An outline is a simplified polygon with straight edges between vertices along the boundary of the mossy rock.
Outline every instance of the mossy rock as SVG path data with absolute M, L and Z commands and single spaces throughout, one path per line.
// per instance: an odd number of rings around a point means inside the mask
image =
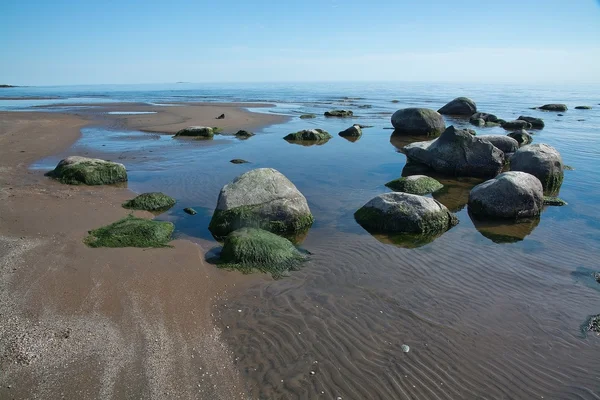
M 213 137 L 215 133 L 215 128 L 210 127 L 196 126 L 185 128 L 179 131 L 175 135 L 175 137 L 194 137 L 198 138 L 209 139 Z
M 127 172 L 123 164 L 97 159 L 76 156 L 72 156 L 60 161 L 54 170 L 48 172 L 46 175 L 59 181 L 65 184 L 80 185 L 78 184 L 93 185 L 97 185 L 112 184 L 127 181 Z
M 543 200 L 543 204 L 545 205 L 552 206 L 564 206 L 569 204 L 565 201 L 557 197 L 551 196 L 544 196 Z
M 295 270 L 307 257 L 303 254 L 288 240 L 273 233 L 261 229 L 249 228 L 243 228 L 230 233 L 226 238 L 220 256 L 219 266 L 223 268 L 231 268 L 247 273 L 257 270 L 264 273 L 269 273 L 276 279 L 289 270 Z
M 595 332 L 600 333 L 600 313 L 599 315 L 591 316 L 588 320 L 586 324 L 587 326 L 587 331 L 591 331 Z
M 323 114 L 327 117 L 352 117 L 354 113 L 350 110 L 331 110 L 326 112 Z
M 195 209 L 188 207 L 183 209 L 184 212 L 190 215 L 196 215 L 197 213 L 197 211 Z
M 246 139 L 251 137 L 255 135 L 254 133 L 244 130 L 239 130 L 235 135 L 236 137 L 242 139 Z
M 571 166 L 567 165 L 564 165 L 563 168 L 563 170 L 567 170 L 571 171 L 575 170 L 575 168 Z
M 174 225 L 169 222 L 156 221 L 139 218 L 130 215 L 109 225 L 89 232 L 89 236 L 84 239 L 84 243 L 91 247 L 109 247 L 113 248 L 128 247 L 138 247 L 142 248 L 155 247 L 166 247 L 171 239 L 171 236 L 174 230 Z
M 300 119 L 312 119 L 316 118 L 316 115 L 314 114 L 304 114 L 299 116 Z
M 396 191 L 418 195 L 422 195 L 432 193 L 443 188 L 442 184 L 433 178 L 423 175 L 411 175 L 413 176 L 402 177 L 389 182 L 384 185 L 389 188 Z
M 539 109 L 547 111 L 562 112 L 567 111 L 568 107 L 564 104 L 548 104 L 538 107 Z
M 330 140 L 332 137 L 329 133 L 321 129 L 312 129 L 310 130 L 304 130 L 293 133 L 291 133 L 284 137 L 285 140 L 290 141 L 313 141 L 322 142 Z
M 593 108 L 590 106 L 576 106 L 575 109 L 580 110 L 588 110 Z
M 144 193 L 122 204 L 124 208 L 137 210 L 156 211 L 165 211 L 169 209 L 175 205 L 176 200 L 169 196 L 159 192 L 154 192 L 150 193 Z

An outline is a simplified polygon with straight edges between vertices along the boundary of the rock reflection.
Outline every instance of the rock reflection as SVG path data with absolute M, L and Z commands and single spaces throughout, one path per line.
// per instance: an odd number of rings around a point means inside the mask
M 469 215 L 476 229 L 485 237 L 496 243 L 502 244 L 509 243 L 515 243 L 524 240 L 527 236 L 531 234 L 538 225 L 540 221 L 540 217 L 521 219 L 516 221 L 496 220 L 484 220 L 478 219 L 469 212 Z

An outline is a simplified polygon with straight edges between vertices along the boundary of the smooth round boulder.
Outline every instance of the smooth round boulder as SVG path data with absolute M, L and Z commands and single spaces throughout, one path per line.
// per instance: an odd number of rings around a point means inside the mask
M 343 131 L 339 132 L 339 136 L 344 137 L 360 137 L 362 134 L 362 130 L 360 125 L 355 124 L 351 127 Z
M 333 137 L 327 132 L 321 129 L 311 129 L 309 130 L 304 130 L 293 133 L 291 133 L 284 137 L 285 140 L 290 141 L 313 141 L 322 142 L 327 141 Z
M 270 168 L 259 168 L 244 173 L 222 188 L 220 192 L 216 209 L 209 225 L 209 229 L 216 238 L 226 237 L 230 232 L 245 227 L 251 227 L 263 229 L 276 233 L 289 234 L 301 233 L 309 228 L 314 220 L 307 203 L 306 199 L 298 190 L 293 183 L 277 170 Z
M 192 126 L 179 130 L 175 135 L 175 137 L 187 137 L 208 138 L 212 138 L 214 135 L 214 130 L 212 127 L 198 126 Z
M 409 234 L 417 234 L 436 235 L 449 229 L 458 223 L 457 217 L 453 214 L 442 204 L 431 198 L 400 192 L 388 193 L 377 196 L 369 201 L 354 214 L 356 221 L 369 232 L 378 233 L 398 234 L 402 233 Z
M 515 120 L 513 121 L 507 121 L 502 124 L 502 127 L 507 130 L 518 129 L 527 129 L 531 128 L 531 124 L 529 122 L 521 120 Z
M 436 180 L 425 175 L 413 175 L 409 176 L 403 177 L 391 181 L 385 184 L 385 186 L 395 191 L 408 193 L 418 195 L 423 195 L 432 193 L 443 188 L 442 184 Z
M 396 111 L 391 118 L 391 122 L 395 129 L 395 134 L 412 135 L 437 136 L 445 130 L 445 122 L 441 114 L 433 110 L 424 108 L 407 108 Z
M 466 97 L 458 97 L 447 104 L 438 110 L 438 113 L 445 115 L 458 116 L 470 116 L 477 112 L 477 108 L 474 101 Z
M 505 153 L 512 153 L 518 150 L 520 144 L 514 138 L 502 135 L 480 135 L 478 137 L 490 143 Z
M 64 184 L 78 185 L 82 184 L 89 185 L 101 185 L 118 183 L 127 181 L 128 179 L 126 170 L 123 164 L 98 159 L 76 156 L 70 156 L 60 161 L 57 165 L 54 170 L 47 172 L 45 175 L 55 179 Z
M 520 129 L 520 130 L 512 132 L 508 134 L 507 133 L 507 137 L 511 138 L 517 141 L 519 146 L 521 146 L 529 144 L 533 142 L 533 137 L 524 129 Z
M 553 147 L 546 144 L 533 144 L 522 147 L 511 156 L 510 161 L 510 167 L 511 171 L 519 171 L 526 172 L 535 176 L 540 180 L 546 194 L 551 194 L 558 192 L 562 183 L 564 176 L 564 167 L 562 158 L 559 152 Z
M 537 216 L 541 213 L 544 197 L 542 183 L 534 176 L 524 172 L 510 171 L 501 174 L 494 178 L 475 186 L 470 192 L 468 204 L 469 212 L 478 217 L 500 218 L 513 219 Z
M 537 108 L 547 111 L 562 112 L 567 111 L 568 107 L 564 104 L 546 104 Z
M 542 129 L 546 126 L 545 125 L 544 121 L 540 118 L 533 117 L 527 116 L 519 116 L 518 120 L 522 120 L 527 122 L 530 123 L 532 128 L 535 129 Z

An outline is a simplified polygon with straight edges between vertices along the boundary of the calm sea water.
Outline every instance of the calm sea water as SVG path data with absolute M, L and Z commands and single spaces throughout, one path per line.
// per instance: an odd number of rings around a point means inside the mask
M 585 334 L 581 326 L 591 314 L 600 314 L 600 288 L 591 275 L 600 268 L 600 180 L 597 173 L 600 155 L 600 87 L 580 86 L 527 87 L 521 86 L 380 83 L 374 84 L 315 84 L 179 85 L 16 88 L 0 92 L 0 110 L 46 110 L 45 104 L 70 104 L 58 110 L 75 110 L 72 104 L 120 101 L 153 103 L 204 101 L 267 102 L 277 105 L 258 111 L 290 115 L 289 122 L 264 128 L 247 141 L 221 136 L 209 142 L 174 140 L 168 136 L 93 127 L 83 128 L 83 136 L 66 154 L 94 153 L 126 164 L 130 178 L 129 187 L 136 192 L 162 191 L 178 199 L 177 207 L 157 218 L 174 221 L 179 235 L 213 240 L 207 228 L 220 188 L 242 172 L 261 167 L 274 167 L 291 179 L 307 198 L 316 221 L 302 245 L 314 254 L 304 268 L 281 280 L 256 279 L 245 292 L 217 306 L 225 339 L 230 343 L 253 398 L 396 399 L 519 398 L 600 399 L 600 337 Z M 534 143 L 547 143 L 557 148 L 574 171 L 566 171 L 560 194 L 569 206 L 546 208 L 540 219 L 507 225 L 474 224 L 465 207 L 469 189 L 479 181 L 442 179 L 447 189 L 435 197 L 458 214 L 460 224 L 429 244 L 415 249 L 399 247 L 365 232 L 353 219 L 353 212 L 374 196 L 389 190 L 383 184 L 400 176 L 407 159 L 397 149 L 407 142 L 391 137 L 390 115 L 397 109 L 412 106 L 437 108 L 461 94 L 473 98 L 481 111 L 493 113 L 507 120 L 526 115 L 543 117 L 547 127 L 534 133 Z M 285 134 L 307 128 L 323 128 L 335 136 L 323 146 L 301 146 L 283 141 Z M 357 142 L 349 142 L 336 134 L 354 123 L 372 125 Z M 528 108 L 552 102 L 566 103 L 570 109 L 561 116 Z M 356 112 L 353 119 L 325 119 L 322 112 L 334 108 L 347 108 Z M 51 168 L 65 153 L 41 160 L 32 168 Z M 478 128 L 478 134 L 507 134 L 502 128 Z M 1 100 L 5 97 L 57 97 L 49 100 Z M 195 207 L 200 213 L 192 217 L 181 212 L 184 207 Z M 311 112 L 319 116 L 314 120 L 299 120 L 298 115 Z M 235 165 L 228 162 L 235 157 L 249 160 L 250 164 Z M 447 125 L 466 126 L 464 122 L 447 118 Z M 574 110 L 577 105 L 591 105 L 593 110 Z M 410 345 L 410 353 L 402 353 L 402 344 Z

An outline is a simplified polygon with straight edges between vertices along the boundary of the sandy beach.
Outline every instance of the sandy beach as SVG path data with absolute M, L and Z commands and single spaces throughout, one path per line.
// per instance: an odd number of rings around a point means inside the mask
M 130 398 L 241 399 L 246 397 L 231 355 L 211 317 L 211 305 L 243 276 L 219 270 L 205 263 L 203 245 L 184 240 L 174 240 L 170 249 L 91 249 L 81 243 L 87 231 L 112 222 L 129 214 L 120 204 L 133 196 L 126 187 L 66 186 L 44 177 L 42 171 L 28 169 L 29 165 L 42 157 L 64 151 L 80 137 L 80 128 L 90 124 L 120 125 L 153 132 L 170 133 L 189 125 L 219 126 L 227 130 L 250 129 L 280 121 L 283 117 L 250 113 L 234 105 L 189 105 L 168 107 L 122 104 L 104 105 L 100 111 L 71 115 L 55 113 L 0 113 L 0 321 L 0 399 L 109 398 Z M 107 111 L 158 111 L 147 115 L 108 115 Z M 227 116 L 223 121 L 214 119 L 223 112 Z M 150 213 L 136 212 L 138 216 L 152 217 Z

